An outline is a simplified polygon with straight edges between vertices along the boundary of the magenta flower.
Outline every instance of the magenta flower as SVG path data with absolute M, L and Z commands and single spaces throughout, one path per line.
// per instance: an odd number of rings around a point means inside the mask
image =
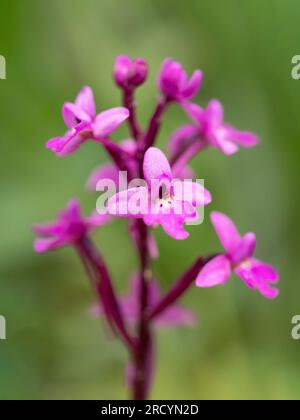
M 131 59 L 127 56 L 121 55 L 116 58 L 114 70 L 114 78 L 118 86 L 122 88 L 131 88 L 138 87 L 146 81 L 148 74 L 148 66 L 146 61 L 140 58 L 135 59 Z
M 129 112 L 126 108 L 120 107 L 108 110 L 96 115 L 96 110 L 93 93 L 90 87 L 84 87 L 77 97 L 74 103 L 68 102 L 63 105 L 62 113 L 64 121 L 68 128 L 67 132 L 64 136 L 54 138 L 48 141 L 46 147 L 50 149 L 59 156 L 65 156 L 70 154 L 77 150 L 81 144 L 90 138 L 99 142 L 114 132 L 129 116 Z
M 169 328 L 181 326 L 193 326 L 197 321 L 197 316 L 191 311 L 177 304 L 171 305 L 154 320 L 154 325 L 158 328 Z M 140 286 L 139 275 L 136 273 L 131 277 L 129 294 L 120 299 L 120 304 L 122 312 L 129 325 L 133 327 L 137 326 L 139 320 L 140 300 Z M 154 278 L 148 284 L 148 308 L 149 312 L 158 304 L 161 299 L 161 292 L 159 284 Z M 94 305 L 92 309 L 92 314 L 95 315 L 103 315 L 103 309 L 98 305 Z
M 185 239 L 190 235 L 184 229 L 183 224 L 197 218 L 197 207 L 206 205 L 211 202 L 211 195 L 201 184 L 190 181 L 182 181 L 174 179 L 170 165 L 165 155 L 160 149 L 152 147 L 145 154 L 143 166 L 144 174 L 146 185 L 122 191 L 110 198 L 108 202 L 108 212 L 113 215 L 121 217 L 138 218 L 143 218 L 144 222 L 147 226 L 154 226 L 161 225 L 165 232 L 170 236 L 181 241 Z
M 170 306 L 154 320 L 154 325 L 159 328 L 168 328 L 180 326 L 191 326 L 195 324 L 197 319 L 196 315 L 191 311 L 176 304 Z M 130 325 L 136 326 L 139 320 L 140 288 L 139 274 L 132 275 L 130 290 L 129 294 L 121 299 L 121 307 L 124 315 Z M 150 312 L 161 299 L 161 291 L 158 282 L 154 279 L 148 283 L 148 309 Z
M 57 220 L 54 222 L 42 225 L 35 225 L 32 230 L 41 238 L 35 239 L 34 248 L 37 253 L 42 253 L 69 245 L 73 245 L 96 228 L 108 222 L 110 217 L 106 215 L 100 215 L 94 212 L 90 217 L 84 218 L 81 215 L 80 206 L 77 200 L 73 199 L 69 203 L 66 209 L 59 214 Z
M 139 119 L 136 90 L 148 78 L 148 65 L 144 59 L 131 59 L 123 54 L 116 58 L 113 77 L 122 94 L 122 107 L 110 109 L 97 115 L 93 92 L 89 87 L 82 88 L 74 103 L 65 102 L 62 112 L 68 131 L 64 136 L 52 139 L 46 146 L 62 157 L 72 153 L 89 139 L 101 144 L 111 162 L 97 168 L 88 179 L 87 188 L 104 193 L 97 200 L 97 212 L 88 217 L 82 217 L 78 201 L 72 200 L 66 209 L 59 214 L 56 221 L 48 224 L 35 226 L 34 231 L 38 236 L 33 247 L 40 253 L 70 245 L 78 254 L 98 300 L 92 312 L 97 316 L 101 315 L 110 334 L 120 339 L 126 348 L 129 357 L 126 369 L 126 383 L 134 400 L 148 400 L 153 379 L 156 356 L 155 328 L 193 325 L 197 319 L 193 313 L 179 305 L 180 300 L 194 284 L 203 289 L 227 282 L 232 274 L 236 273 L 249 288 L 259 291 L 265 298 L 274 299 L 280 294 L 276 287 L 279 277 L 277 271 L 271 266 L 254 258 L 257 237 L 251 232 L 242 237 L 233 223 L 226 215 L 216 212 L 211 213 L 211 220 L 225 250 L 222 254 L 212 253 L 196 255 L 195 261 L 176 277 L 166 292 L 162 295 L 159 284 L 153 277 L 153 263 L 160 255 L 152 228 L 159 226 L 172 238 L 183 240 L 190 236 L 184 225 L 198 225 L 202 220 L 204 207 L 212 201 L 211 195 L 198 180 L 189 163 L 202 149 L 213 147 L 230 156 L 241 147 L 254 147 L 259 141 L 255 134 L 238 130 L 225 122 L 223 108 L 219 101 L 213 99 L 204 110 L 191 102 L 201 87 L 203 74 L 199 69 L 189 78 L 182 65 L 170 59 L 164 61 L 157 82 L 160 93 L 149 119 L 144 126 Z M 127 232 L 137 253 L 137 273 L 131 278 L 128 295 L 119 297 L 114 279 L 99 248 L 92 239 L 90 234 L 93 230 L 109 221 L 112 215 L 127 218 Z M 164 115 L 171 104 L 181 106 L 191 119 L 188 124 L 179 127 L 170 140 L 170 160 L 155 146 L 164 121 Z M 110 136 L 126 118 L 130 139 L 117 144 Z
M 258 290 L 263 296 L 269 299 L 273 299 L 277 297 L 280 292 L 275 288 L 271 287 L 272 284 L 276 284 L 279 280 L 279 276 L 277 271 L 273 267 L 258 260 L 253 257 L 256 246 L 256 238 L 254 233 L 248 233 L 242 238 L 234 224 L 225 214 L 217 212 L 212 212 L 211 216 L 211 220 L 218 236 L 226 252 L 224 255 L 219 255 L 210 261 L 199 274 L 195 284 L 199 287 L 210 287 L 227 282 L 233 271 L 237 274 L 249 288 Z
M 201 86 L 203 74 L 200 70 L 196 70 L 193 74 L 191 78 L 189 79 L 181 64 L 176 62 L 171 59 L 164 60 L 164 62 L 161 69 L 158 81 L 158 85 L 160 90 L 168 99 L 177 101 L 181 102 L 192 99 L 195 95 L 196 96 Z
M 245 131 L 240 131 L 228 124 L 224 122 L 224 112 L 222 104 L 217 100 L 211 100 L 205 110 L 195 104 L 186 104 L 185 109 L 193 121 L 193 124 L 183 126 L 175 132 L 171 139 L 170 146 L 173 155 L 180 153 L 188 147 L 196 145 L 197 152 L 206 147 L 210 146 L 219 150 L 226 155 L 231 155 L 237 152 L 240 146 L 248 148 L 256 146 L 259 141 L 258 137 L 253 133 Z

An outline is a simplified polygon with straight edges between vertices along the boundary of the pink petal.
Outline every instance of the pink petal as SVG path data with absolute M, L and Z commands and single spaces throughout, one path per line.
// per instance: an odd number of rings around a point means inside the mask
M 126 108 L 121 107 L 115 108 L 105 111 L 101 113 L 96 116 L 95 121 L 93 125 L 93 130 L 95 137 L 99 139 L 104 138 L 108 136 L 114 132 L 129 116 L 129 112 Z
M 130 278 L 129 287 L 129 293 L 120 300 L 122 312 L 127 322 L 132 326 L 136 326 L 138 322 L 139 311 L 140 307 L 139 305 L 140 299 L 140 277 L 138 273 L 134 273 Z
M 230 140 L 234 141 L 240 145 L 244 147 L 249 148 L 256 146 L 259 142 L 259 140 L 258 136 L 253 133 L 245 131 L 239 131 L 235 129 L 235 128 L 228 125 L 225 126 L 225 127 L 227 131 L 227 135 Z
M 277 270 L 272 266 L 256 259 L 252 259 L 252 268 L 255 274 L 261 279 L 270 283 L 278 283 L 279 279 L 279 274 Z
M 190 99 L 196 95 L 197 95 L 198 92 L 201 86 L 203 78 L 203 74 L 202 71 L 198 70 L 196 70 L 193 74 L 186 87 L 182 93 L 183 95 L 186 99 Z
M 175 198 L 179 200 L 183 200 L 189 202 L 194 206 L 205 206 L 211 203 L 212 199 L 210 192 L 204 188 L 204 187 L 201 183 L 188 181 L 177 181 L 173 183 L 174 188 L 174 192 Z
M 40 236 L 51 236 L 59 234 L 61 231 L 61 227 L 60 223 L 56 222 L 49 222 L 51 223 L 43 224 L 39 224 L 35 225 L 32 227 L 32 231 L 36 234 Z
M 226 283 L 229 279 L 231 275 L 231 265 L 229 259 L 225 256 L 221 255 L 216 257 L 206 264 L 199 274 L 196 280 L 196 286 L 203 288 L 207 288 Z
M 178 94 L 180 89 L 180 85 L 183 84 L 182 82 L 186 83 L 186 77 L 184 73 L 183 68 L 181 64 L 176 62 L 171 59 L 166 59 L 163 64 L 160 72 L 158 84 L 161 91 L 165 94 L 173 98 Z
M 235 269 L 235 273 L 240 277 L 249 288 L 257 290 L 261 293 L 261 295 L 269 299 L 275 299 L 279 294 L 278 289 L 270 287 L 270 283 L 271 284 L 278 281 L 278 274 L 275 269 L 262 263 L 254 259 L 250 259 L 239 266 Z M 265 277 L 270 274 L 270 279 Z
M 173 213 L 178 216 L 181 216 L 184 221 L 188 218 L 190 220 L 194 219 L 197 215 L 195 205 L 190 202 L 191 201 L 179 200 L 174 198 L 172 201 L 171 207 L 170 208 L 170 212 L 164 213 L 165 214 Z
M 239 148 L 235 143 L 226 139 L 223 134 L 219 133 L 217 133 L 217 135 L 215 137 L 215 141 L 213 141 L 212 146 L 217 148 L 218 149 L 226 155 L 230 156 L 238 152 Z
M 196 324 L 197 320 L 197 316 L 190 310 L 184 308 L 178 305 L 173 305 L 168 308 L 161 314 L 155 320 L 155 325 L 160 328 L 170 328 L 180 326 L 192 326 Z
M 134 188 L 120 192 L 115 195 L 108 200 L 108 212 L 112 215 L 120 217 L 139 218 L 148 213 L 149 209 L 149 198 L 148 189 L 142 187 Z
M 237 264 L 244 261 L 245 260 L 252 257 L 255 251 L 256 245 L 256 235 L 253 233 L 247 233 L 241 240 L 234 250 L 230 255 L 234 263 Z
M 196 174 L 194 170 L 190 166 L 186 165 L 187 166 L 182 166 L 175 168 L 175 172 L 173 168 L 173 174 L 174 178 L 177 178 L 181 180 L 185 180 L 194 179 L 196 178 Z
M 95 211 L 88 217 L 85 220 L 89 228 L 93 228 L 101 226 L 106 224 L 111 221 L 111 216 L 106 214 L 100 214 L 96 211 Z
M 222 105 L 220 101 L 214 99 L 209 102 L 209 103 L 206 110 L 206 116 L 211 126 L 215 128 L 219 127 L 223 125 L 224 115 L 224 110 Z
M 199 130 L 199 123 L 203 124 L 204 120 L 205 122 L 204 118 L 206 118 L 206 111 L 197 104 L 196 104 L 188 102 L 183 104 L 183 108 L 187 114 L 194 122 L 198 128 L 198 132 Z
M 64 222 L 71 223 L 77 223 L 78 221 L 82 221 L 80 204 L 78 199 L 74 198 L 72 198 L 68 203 L 67 208 L 64 210 L 59 214 L 59 219 Z
M 188 238 L 189 237 L 189 233 L 188 232 L 184 230 L 182 217 L 179 217 L 173 214 L 171 214 L 161 218 L 161 223 L 162 227 L 167 234 L 171 237 L 177 240 L 184 240 Z
M 82 109 L 73 103 L 68 102 L 63 105 L 62 113 L 65 124 L 71 129 L 76 127 L 77 125 L 83 121 L 86 122 L 91 122 L 91 119 L 89 115 Z
M 121 308 L 122 313 L 126 320 L 130 326 L 136 326 L 138 322 L 139 308 L 138 302 L 136 298 L 133 296 L 129 295 L 129 296 L 122 297 L 120 300 Z
M 233 222 L 229 217 L 224 214 L 220 212 L 212 212 L 210 216 L 212 223 L 217 234 L 225 251 L 230 253 L 234 252 L 236 246 L 240 243 L 241 237 L 236 227 Z
M 105 164 L 94 170 L 90 176 L 87 183 L 87 188 L 91 191 L 96 191 L 98 182 L 101 180 L 105 179 L 112 180 L 118 188 L 119 184 L 119 171 L 117 167 L 113 164 Z
M 144 158 L 143 169 L 145 178 L 150 186 L 152 180 L 161 180 L 165 178 L 172 180 L 172 173 L 170 165 L 167 158 L 161 150 L 154 147 L 150 147 L 147 151 Z
M 51 150 L 55 153 L 60 156 L 66 156 L 76 151 L 87 138 L 86 136 L 89 132 L 90 124 L 85 122 L 82 122 L 69 132 L 63 137 L 59 137 L 51 139 L 47 142 L 46 147 Z
M 47 252 L 51 250 L 54 250 L 62 246 L 62 242 L 56 239 L 51 239 L 44 238 L 40 239 L 36 239 L 34 242 L 34 248 L 35 252 L 39 253 L 43 253 Z
M 93 92 L 91 88 L 89 86 L 85 86 L 80 92 L 77 97 L 75 103 L 77 107 L 82 109 L 86 114 L 90 116 L 91 120 L 95 117 L 96 113 L 96 109 Z
M 259 293 L 260 291 L 261 295 L 268 299 L 272 300 L 276 299 L 279 295 L 280 293 L 278 289 L 270 287 L 268 284 L 264 283 L 259 287 Z
M 132 60 L 127 56 L 123 55 L 120 55 L 116 57 L 114 68 L 114 77 L 118 85 L 122 86 L 127 82 L 132 64 Z
M 148 250 L 150 255 L 152 259 L 158 259 L 159 257 L 159 251 L 157 243 L 152 233 L 148 234 Z

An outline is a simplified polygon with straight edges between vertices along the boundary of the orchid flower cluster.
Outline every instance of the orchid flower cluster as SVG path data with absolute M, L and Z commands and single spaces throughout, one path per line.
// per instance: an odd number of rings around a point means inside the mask
M 165 233 L 175 240 L 185 240 L 190 236 L 184 226 L 197 219 L 199 211 L 212 202 L 211 193 L 200 183 L 195 181 L 196 176 L 189 163 L 199 152 L 211 147 L 226 155 L 235 154 L 241 147 L 250 148 L 258 144 L 258 137 L 251 132 L 241 131 L 225 122 L 223 108 L 219 100 L 211 100 L 205 109 L 192 102 L 202 85 L 203 73 L 197 69 L 189 79 L 181 64 L 169 59 L 164 62 L 158 76 L 157 86 L 159 93 L 156 106 L 146 129 L 141 128 L 137 115 L 135 97 L 136 91 L 148 78 L 148 65 L 145 60 L 119 56 L 116 60 L 113 73 L 114 80 L 122 93 L 123 105 L 97 114 L 93 93 L 90 87 L 84 87 L 74 102 L 65 102 L 61 113 L 68 130 L 65 135 L 51 139 L 45 146 L 59 156 L 67 156 L 75 152 L 91 139 L 105 150 L 111 162 L 95 169 L 87 182 L 88 189 L 95 191 L 99 182 L 108 180 L 116 185 L 116 191 L 108 198 L 105 212 L 97 210 L 85 218 L 81 213 L 79 202 L 74 198 L 52 223 L 34 226 L 34 231 L 38 236 L 34 244 L 36 252 L 41 253 L 67 246 L 73 247 L 81 259 L 97 298 L 91 313 L 104 319 L 107 326 L 124 344 L 128 351 L 129 359 L 126 369 L 126 384 L 131 390 L 133 399 L 147 399 L 152 384 L 155 362 L 155 329 L 165 327 L 188 326 L 196 322 L 195 314 L 177 303 L 194 284 L 199 288 L 206 288 L 226 283 L 234 272 L 251 289 L 270 299 L 276 298 L 279 292 L 275 285 L 279 279 L 277 271 L 271 266 L 255 258 L 256 238 L 254 233 L 240 235 L 233 221 L 226 215 L 214 210 L 210 215 L 211 223 L 224 249 L 212 255 L 201 256 L 176 279 L 169 290 L 163 293 L 159 284 L 152 271 L 152 260 L 159 258 L 159 251 L 154 234 L 154 228 L 161 226 Z M 128 296 L 120 297 L 106 263 L 91 237 L 91 233 L 117 217 L 126 218 L 133 245 L 138 255 L 138 268 L 131 277 Z M 155 146 L 165 113 L 172 104 L 183 108 L 189 122 L 181 126 L 171 135 L 166 153 Z M 130 138 L 118 143 L 110 137 L 125 121 L 128 126 Z M 124 173 L 130 182 L 140 179 L 143 183 L 120 187 Z

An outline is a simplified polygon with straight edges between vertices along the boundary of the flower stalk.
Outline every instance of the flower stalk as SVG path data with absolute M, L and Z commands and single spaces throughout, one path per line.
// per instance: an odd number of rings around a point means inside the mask
M 157 83 L 159 99 L 146 129 L 141 128 L 137 118 L 135 99 L 136 89 L 146 81 L 148 74 L 148 65 L 142 58 L 132 59 L 126 56 L 118 56 L 115 63 L 113 74 L 116 85 L 121 89 L 123 106 L 110 109 L 97 114 L 93 92 L 90 87 L 84 87 L 74 101 L 65 103 L 62 112 L 63 119 L 68 129 L 66 134 L 48 141 L 46 147 L 59 156 L 67 156 L 75 152 L 86 142 L 91 140 L 102 146 L 112 162 L 95 170 L 89 180 L 88 186 L 94 190 L 99 181 L 113 182 L 116 187 L 107 201 L 105 215 L 99 210 L 83 218 L 78 200 L 71 200 L 66 209 L 60 212 L 54 222 L 34 226 L 33 230 L 38 237 L 34 244 L 35 252 L 42 253 L 68 246 L 74 247 L 80 257 L 97 299 L 94 313 L 104 318 L 116 337 L 121 340 L 128 352 L 129 360 L 126 370 L 126 382 L 134 400 L 144 400 L 149 398 L 155 365 L 155 328 L 186 326 L 195 324 L 196 318 L 191 311 L 179 305 L 179 301 L 193 285 L 202 289 L 226 283 L 234 272 L 251 289 L 258 292 L 267 299 L 275 299 L 280 293 L 275 286 L 279 280 L 279 274 L 275 268 L 255 258 L 256 235 L 250 231 L 242 237 L 232 220 L 223 213 L 214 211 L 210 213 L 210 220 L 224 251 L 208 257 L 199 256 L 191 266 L 173 283 L 168 291 L 163 294 L 152 270 L 152 260 L 159 257 L 159 249 L 152 229 L 160 226 L 169 237 L 178 241 L 185 241 L 190 235 L 185 224 L 197 221 L 199 208 L 210 205 L 212 201 L 212 194 L 201 185 L 186 175 L 194 177 L 193 170 L 186 164 L 201 151 L 211 147 L 226 155 L 236 153 L 240 147 L 249 148 L 258 144 L 258 137 L 253 133 L 238 130 L 224 121 L 224 111 L 220 102 L 212 99 L 204 109 L 192 102 L 202 85 L 202 71 L 196 70 L 189 79 L 182 65 L 170 59 L 165 60 L 160 71 Z M 101 226 L 111 221 L 114 216 L 129 219 L 129 231 L 138 256 L 138 267 L 130 280 L 130 292 L 128 296 L 118 296 L 114 281 L 100 252 L 91 238 L 91 234 Z M 164 115 L 170 104 L 176 104 L 186 112 L 190 122 L 178 128 L 170 138 L 168 156 L 155 145 L 163 120 Z M 131 138 L 118 144 L 110 137 L 126 120 Z M 133 182 L 138 175 L 144 185 L 123 187 L 120 171 L 125 171 L 129 180 Z

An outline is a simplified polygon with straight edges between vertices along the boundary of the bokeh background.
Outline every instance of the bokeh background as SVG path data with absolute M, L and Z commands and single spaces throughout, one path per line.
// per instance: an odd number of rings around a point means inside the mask
M 300 3 L 296 0 L 214 0 L 84 0 L 1 0 L 0 29 L 0 53 L 7 58 L 7 81 L 0 80 L 1 173 L 0 208 L 0 313 L 7 318 L 7 341 L 0 341 L 0 399 L 99 399 L 128 397 L 122 376 L 126 355 L 119 342 L 107 338 L 100 320 L 90 319 L 89 310 L 93 297 L 79 261 L 71 249 L 38 257 L 33 253 L 30 227 L 33 222 L 49 220 L 73 196 L 79 196 L 87 213 L 94 207 L 97 195 L 85 192 L 85 182 L 91 171 L 107 159 L 101 148 L 91 142 L 69 158 L 59 159 L 43 147 L 47 139 L 65 132 L 59 109 L 65 100 L 72 100 L 83 85 L 88 84 L 94 88 L 99 111 L 120 104 L 120 93 L 112 83 L 111 74 L 114 57 L 121 53 L 148 58 L 151 68 L 150 81 L 138 93 L 139 116 L 145 125 L 154 106 L 157 95 L 155 78 L 162 61 L 167 55 L 182 61 L 189 72 L 200 67 L 205 73 L 205 83 L 197 101 L 204 106 L 212 96 L 224 102 L 227 120 L 241 128 L 256 131 L 262 139 L 260 146 L 228 158 L 215 151 L 209 151 L 194 159 L 193 165 L 215 197 L 211 208 L 224 211 L 233 217 L 242 231 L 254 230 L 258 237 L 258 256 L 278 267 L 281 274 L 281 297 L 272 303 L 249 290 L 235 277 L 226 286 L 208 290 L 192 289 L 183 301 L 199 315 L 200 324 L 193 328 L 157 332 L 158 364 L 152 398 L 197 399 L 296 399 L 300 398 L 300 343 L 291 339 L 291 317 L 300 313 L 299 213 L 300 207 L 299 183 L 300 121 L 299 115 L 300 83 L 291 78 L 291 57 L 300 53 Z M 184 243 L 174 241 L 158 230 L 156 234 L 162 258 L 153 266 L 163 288 L 167 288 L 198 254 L 219 251 L 219 243 L 207 218 L 205 225 L 190 228 L 191 237 Z M 136 258 L 123 221 L 118 221 L 98 232 L 96 236 L 120 291 L 126 291 L 128 277 L 135 267 Z M 187 118 L 174 106 L 168 113 L 159 140 L 162 148 L 173 130 Z M 127 135 L 125 126 L 116 135 L 117 140 Z

